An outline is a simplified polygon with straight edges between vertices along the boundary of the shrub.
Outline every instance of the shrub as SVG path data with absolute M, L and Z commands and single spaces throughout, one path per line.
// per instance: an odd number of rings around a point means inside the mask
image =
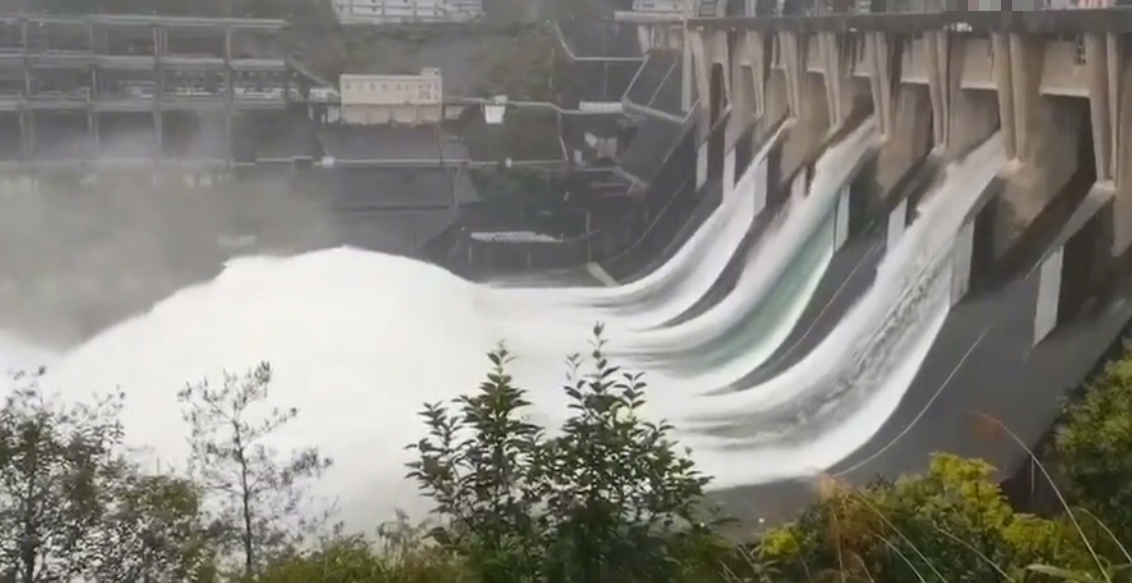
M 625 372 L 607 360 L 601 326 L 595 327 L 589 372 L 582 372 L 583 358 L 570 358 L 570 383 L 564 387 L 573 414 L 553 437 L 523 418 L 529 401 L 507 372 L 510 355 L 503 347 L 489 355 L 493 369 L 476 394 L 457 399 L 453 407 L 430 403 L 423 412 L 430 435 L 413 446 L 420 454 L 409 475 L 420 483 L 423 492 L 433 499 L 444 525 L 433 532 L 434 540 L 466 559 L 473 573 L 487 583 L 523 581 L 671 581 L 717 569 L 725 550 L 718 537 L 699 523 L 696 508 L 710 479 L 696 471 L 686 452 L 679 451 L 667 424 L 648 423 L 637 414 L 645 402 L 643 376 Z

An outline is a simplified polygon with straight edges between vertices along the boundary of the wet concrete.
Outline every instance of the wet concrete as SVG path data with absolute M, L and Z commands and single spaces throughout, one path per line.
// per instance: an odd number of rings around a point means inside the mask
M 972 294 L 953 307 L 922 366 L 897 408 L 866 443 L 828 472 L 850 484 L 863 484 L 878 476 L 892 479 L 927 469 L 930 453 L 941 451 L 984 459 L 1000 468 L 1000 477 L 1006 478 L 1027 456 L 1016 444 L 999 436 L 980 414 L 998 420 L 1030 445 L 1042 438 L 1059 415 L 1064 398 L 1080 384 L 1119 338 L 1132 316 L 1132 280 L 1124 281 L 1108 294 L 1091 298 L 1072 316 L 1034 347 L 1034 315 L 1037 308 L 1039 273 L 1032 264 L 1010 282 Z M 812 480 L 776 482 L 715 492 L 712 497 L 725 511 L 744 520 L 746 534 L 756 533 L 761 528 L 792 519 L 803 505 L 816 500 Z M 1088 228 L 1089 221 L 1070 219 L 1046 244 L 1054 250 Z

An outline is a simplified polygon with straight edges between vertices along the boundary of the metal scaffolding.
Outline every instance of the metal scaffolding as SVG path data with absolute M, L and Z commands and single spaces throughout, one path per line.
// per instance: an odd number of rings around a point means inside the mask
M 97 160 L 108 155 L 103 146 L 113 130 L 134 132 L 147 127 L 154 147 L 140 148 L 141 154 L 161 156 L 171 118 L 196 117 L 201 124 L 222 126 L 226 151 L 215 157 L 232 161 L 233 118 L 241 112 L 283 110 L 291 100 L 299 100 L 302 83 L 273 46 L 274 39 L 286 26 L 286 21 L 270 20 L 169 17 L 142 15 L 92 15 L 86 16 L 24 15 L 0 17 L 0 131 L 19 132 L 18 161 L 69 158 Z M 43 145 L 44 139 L 55 134 L 68 134 L 81 145 L 61 150 Z

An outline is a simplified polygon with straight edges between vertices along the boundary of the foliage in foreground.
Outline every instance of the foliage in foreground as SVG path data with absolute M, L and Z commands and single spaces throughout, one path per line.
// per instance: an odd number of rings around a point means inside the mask
M 77 405 L 62 405 L 39 390 L 33 377 L 22 378 L 0 409 L 0 583 L 34 583 L 80 579 L 95 582 L 208 583 L 230 581 L 273 583 L 690 582 L 765 583 L 772 581 L 984 582 L 1065 581 L 1120 583 L 1132 576 L 1132 561 L 1121 544 L 1132 530 L 1128 512 L 1132 440 L 1132 360 L 1115 363 L 1094 384 L 1088 397 L 1070 407 L 1056 444 L 1060 470 L 1067 476 L 1069 497 L 1060 516 L 1042 517 L 1014 512 L 985 462 L 935 455 L 927 473 L 855 488 L 826 478 L 814 503 L 793 523 L 771 532 L 753 549 L 726 543 L 718 522 L 703 523 L 704 489 L 709 483 L 672 439 L 670 426 L 646 422 L 640 414 L 646 388 L 641 375 L 623 372 L 606 359 L 600 326 L 590 359 L 571 358 L 567 392 L 571 416 L 552 431 L 527 420 L 527 394 L 506 371 L 510 356 L 503 348 L 491 354 L 492 369 L 478 389 L 452 403 L 429 404 L 423 411 L 425 437 L 410 446 L 419 453 L 408 474 L 436 504 L 436 520 L 416 526 L 403 517 L 377 528 L 377 536 L 355 536 L 329 523 L 331 517 L 303 515 L 304 486 L 331 463 L 315 449 L 277 453 L 266 439 L 301 412 L 289 409 L 265 409 L 272 370 L 263 364 L 243 376 L 226 375 L 221 386 L 190 385 L 181 392 L 193 453 L 193 470 L 185 475 L 140 468 L 127 458 L 118 417 L 123 401 L 120 394 Z
M 599 326 L 592 354 L 593 371 L 583 374 L 581 358 L 570 359 L 570 383 L 564 388 L 572 415 L 553 438 L 522 417 L 528 401 L 506 370 L 508 355 L 504 348 L 490 355 L 494 368 L 477 393 L 457 399 L 455 411 L 441 404 L 428 405 L 423 413 L 430 435 L 413 446 L 422 455 L 409 474 L 420 482 L 423 492 L 437 503 L 437 512 L 447 522 L 432 535 L 445 548 L 465 558 L 470 569 L 487 583 L 521 580 L 570 581 L 676 581 L 703 576 L 718 563 L 727 546 L 700 523 L 694 510 L 709 479 L 695 470 L 689 457 L 677 450 L 668 425 L 651 423 L 639 417 L 645 385 L 640 374 L 625 373 L 606 359 Z M 708 556 L 707 565 L 690 561 L 689 548 Z

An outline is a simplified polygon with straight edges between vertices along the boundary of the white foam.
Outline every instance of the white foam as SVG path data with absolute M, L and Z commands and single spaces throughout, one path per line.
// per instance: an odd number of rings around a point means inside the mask
M 419 518 L 430 505 L 417 495 L 416 484 L 406 479 L 404 463 L 413 457 L 403 446 L 424 436 L 425 426 L 415 414 L 424 402 L 449 399 L 475 390 L 489 368 L 485 355 L 499 339 L 512 339 L 514 328 L 480 309 L 481 288 L 432 266 L 397 257 L 346 248 L 286 258 L 255 258 L 233 261 L 215 281 L 181 291 L 145 314 L 112 328 L 63 357 L 50 368 L 44 384 L 75 400 L 118 387 L 129 399 L 122 417 L 130 444 L 148 448 L 165 463 L 184 463 L 187 431 L 175 394 L 186 383 L 209 377 L 215 382 L 224 371 L 239 373 L 262 361 L 271 362 L 277 375 L 271 389 L 271 405 L 299 407 L 300 416 L 272 440 L 281 448 L 317 445 L 337 463 L 317 485 L 316 496 L 335 498 L 349 527 L 368 530 L 400 508 Z M 549 329 L 542 335 L 521 334 L 515 375 L 537 406 L 536 417 L 552 422 L 566 416 L 561 386 L 564 354 L 585 349 L 584 337 L 558 334 Z M 735 398 L 695 398 L 702 379 L 674 379 L 651 375 L 653 412 L 666 415 L 680 427 L 686 419 L 726 401 L 732 414 L 754 405 L 750 394 Z M 857 416 L 826 437 L 802 448 L 767 449 L 764 458 L 775 461 L 780 475 L 796 475 L 815 464 L 829 465 L 870 430 Z M 734 454 L 718 448 L 720 441 L 682 434 L 682 440 L 698 448 L 697 460 L 723 484 L 747 483 L 766 469 L 731 462 Z M 7 348 L 0 337 L 0 356 L 18 364 L 40 356 L 17 341 Z M 555 317 L 548 303 L 547 312 L 536 315 L 545 328 L 554 328 Z M 885 398 L 866 407 L 889 409 L 896 389 L 886 390 Z
M 262 360 L 272 363 L 276 375 L 270 398 L 273 406 L 297 406 L 302 413 L 271 441 L 280 447 L 318 446 L 338 462 L 316 489 L 321 497 L 337 497 L 350 525 L 368 529 L 392 516 L 393 508 L 402 507 L 418 516 L 424 513 L 413 483 L 405 479 L 406 444 L 424 436 L 424 425 L 415 415 L 424 402 L 446 399 L 474 390 L 489 367 L 484 355 L 499 338 L 471 307 L 472 286 L 435 267 L 404 259 L 347 249 L 339 249 L 285 259 L 237 261 L 213 282 L 179 292 L 143 316 L 121 324 L 68 354 L 44 379 L 44 384 L 72 399 L 86 399 L 92 392 L 120 388 L 128 397 L 123 419 L 129 445 L 147 448 L 165 464 L 181 465 L 187 453 L 186 430 L 175 395 L 184 384 L 208 377 L 216 383 L 224 370 L 239 374 Z

